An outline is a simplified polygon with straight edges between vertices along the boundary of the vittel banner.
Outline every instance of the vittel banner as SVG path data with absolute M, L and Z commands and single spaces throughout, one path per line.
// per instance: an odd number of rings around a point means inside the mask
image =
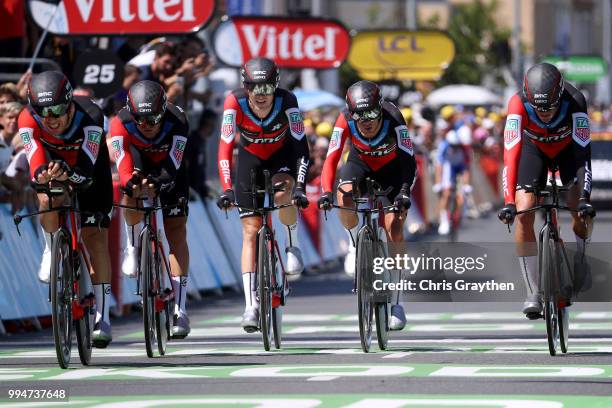
M 64 0 L 57 6 L 53 3 L 41 0 L 29 0 L 29 7 L 35 22 L 41 27 L 45 28 L 52 17 L 49 27 L 51 33 L 63 35 L 109 35 L 186 33 L 198 31 L 205 25 L 214 12 L 215 0 Z
M 350 46 L 350 37 L 346 28 L 337 21 L 322 19 L 304 19 L 266 18 L 260 17 L 235 17 L 226 20 L 215 30 L 213 42 L 216 54 L 221 61 L 230 66 L 238 67 L 251 58 L 257 56 L 269 58 L 275 61 L 280 67 L 293 68 L 337 68 L 347 57 Z

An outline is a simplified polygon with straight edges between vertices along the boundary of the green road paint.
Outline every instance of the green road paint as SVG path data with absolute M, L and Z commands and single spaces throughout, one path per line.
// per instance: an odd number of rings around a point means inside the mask
M 178 367 L 157 366 L 142 368 L 104 368 L 100 367 L 63 370 L 55 367 L 43 368 L 0 368 L 0 382 L 15 381 L 64 381 L 160 379 L 221 378 L 259 378 L 263 377 L 280 378 L 303 378 L 316 381 L 352 377 L 442 377 L 487 378 L 497 377 L 510 378 L 517 377 L 534 378 L 598 378 L 607 379 L 612 378 L 612 365 L 580 365 L 570 366 L 552 365 L 548 366 L 526 365 L 462 365 L 428 364 L 367 364 L 295 365 L 285 364 L 281 365 L 208 366 Z
M 612 397 L 578 396 L 510 395 L 433 395 L 387 394 L 381 395 L 367 394 L 316 394 L 314 395 L 271 395 L 245 395 L 228 397 L 220 395 L 132 396 L 110 397 L 105 396 L 71 397 L 69 402 L 62 402 L 61 405 L 69 405 L 75 408 L 88 407 L 103 408 L 141 408 L 158 407 L 229 406 L 249 408 L 269 408 L 289 405 L 293 408 L 328 408 L 333 407 L 356 408 L 369 408 L 373 406 L 380 408 L 422 407 L 437 408 L 447 407 L 513 408 L 601 408 L 612 406 Z M 3 407 L 53 407 L 59 404 L 50 402 L 15 402 L 0 399 Z
M 408 321 L 418 322 L 419 321 L 459 321 L 463 320 L 470 321 L 525 321 L 525 317 L 522 313 L 516 312 L 482 312 L 479 313 L 408 313 L 406 317 Z M 283 314 L 283 322 L 292 324 L 297 323 L 328 322 L 357 322 L 357 315 L 341 314 L 289 314 Z M 570 315 L 570 320 L 612 320 L 612 312 L 598 311 L 591 312 L 578 312 Z M 240 324 L 241 317 L 220 317 L 199 322 L 194 322 L 194 326 L 222 324 Z

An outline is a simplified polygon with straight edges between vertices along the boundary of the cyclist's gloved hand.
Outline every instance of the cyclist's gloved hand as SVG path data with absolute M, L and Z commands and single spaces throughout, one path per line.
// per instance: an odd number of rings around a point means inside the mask
M 401 212 L 408 210 L 411 206 L 411 200 L 409 194 L 403 191 L 399 191 L 401 192 L 395 197 L 393 205 Z
M 435 193 L 440 193 L 442 190 L 442 185 L 439 183 L 437 183 L 432 186 L 432 191 Z
M 142 178 L 143 180 L 141 173 L 137 172 L 134 172 L 133 175 L 128 181 L 123 189 L 123 190 L 129 197 L 133 197 L 135 188 L 139 188 L 142 184 Z
M 471 194 L 473 191 L 473 187 L 470 185 L 469 184 L 465 184 L 464 186 L 463 184 L 463 189 L 462 189 L 464 194 Z
M 505 224 L 512 224 L 513 222 L 517 212 L 515 204 L 511 203 L 510 204 L 506 204 L 498 213 L 498 218 Z
M 224 193 L 220 195 L 217 201 L 217 206 L 222 210 L 226 210 L 230 208 L 231 208 L 235 201 L 235 194 L 233 190 L 232 189 L 228 189 L 224 191 Z
M 169 181 L 165 179 L 161 176 L 149 175 L 147 178 L 148 183 L 153 185 L 154 190 L 156 194 L 163 193 L 170 191 L 174 186 L 174 181 Z
M 333 194 L 330 192 L 326 192 L 321 195 L 321 196 L 318 201 L 318 206 L 319 208 L 327 211 L 332 209 L 333 201 Z
M 294 192 L 292 196 L 292 203 L 296 206 L 300 208 L 306 208 L 309 206 L 309 202 L 305 193 L 303 189 L 301 188 L 295 188 Z
M 578 213 L 581 218 L 585 218 L 587 217 L 594 218 L 596 215 L 596 211 L 587 198 L 582 198 L 579 200 L 578 209 Z

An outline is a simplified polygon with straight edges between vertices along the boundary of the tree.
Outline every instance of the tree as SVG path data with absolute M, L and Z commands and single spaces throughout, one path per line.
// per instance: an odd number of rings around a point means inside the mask
M 498 6 L 497 0 L 486 2 L 475 0 L 471 3 L 452 6 L 451 14 L 449 19 L 447 32 L 455 44 L 455 57 L 439 82 L 440 86 L 459 83 L 476 84 L 481 84 L 484 76 L 493 74 L 497 82 L 503 83 L 500 68 L 508 63 L 506 53 L 508 40 L 510 36 L 510 30 L 498 28 L 493 16 Z M 423 28 L 434 28 L 440 20 L 435 17 L 421 24 Z

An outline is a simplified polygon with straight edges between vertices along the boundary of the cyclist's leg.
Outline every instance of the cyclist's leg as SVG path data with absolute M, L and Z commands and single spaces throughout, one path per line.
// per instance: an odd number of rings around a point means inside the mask
M 240 209 L 240 217 L 242 224 L 242 236 L 241 267 L 245 300 L 245 308 L 241 325 L 248 333 L 257 330 L 259 323 L 257 292 L 255 268 L 256 252 L 256 243 L 257 233 L 262 225 L 262 216 L 258 213 Z M 253 197 L 246 192 L 251 190 L 250 182 L 252 169 L 257 171 L 257 178 L 256 182 L 261 189 L 263 185 L 263 176 L 261 172 L 261 159 L 239 148 L 236 176 L 237 183 L 235 187 L 236 201 L 239 206 L 250 208 L 254 207 Z M 263 198 L 257 198 L 256 207 L 263 207 Z
M 171 283 L 175 294 L 175 308 L 173 312 L 176 316 L 172 330 L 173 336 L 184 337 L 190 333 L 190 326 L 186 311 L 186 302 L 188 282 L 189 256 L 186 227 L 188 214 L 188 205 L 181 206 L 176 202 L 181 198 L 189 198 L 189 185 L 186 167 L 181 167 L 175 179 L 175 185 L 173 189 L 160 195 L 160 201 L 163 206 L 177 204 L 175 207 L 170 207 L 163 210 L 164 230 L 169 249 L 169 262 L 172 279 Z
M 442 165 L 441 188 L 442 188 L 440 196 L 439 207 L 439 218 L 440 216 L 438 232 L 441 235 L 447 235 L 450 230 L 450 219 L 448 211 L 449 205 L 449 198 L 456 179 L 456 176 L 454 168 L 449 161 L 445 161 Z
M 527 292 L 527 297 L 523 306 L 523 313 L 530 315 L 540 315 L 542 308 L 539 293 L 539 274 L 537 256 L 537 244 L 534 229 L 535 213 L 517 215 L 516 221 L 515 236 L 516 247 L 519 263 Z M 517 190 L 515 196 L 517 212 L 536 206 L 536 198 L 534 194 L 525 192 L 523 188 L 533 185 L 535 180 L 542 188 L 545 186 L 548 168 L 547 163 L 543 155 L 527 138 L 523 143 L 520 160 L 517 181 Z
M 346 192 L 352 191 L 352 180 L 355 179 L 358 187 L 371 172 L 364 163 L 358 158 L 349 153 L 349 158 L 340 170 L 340 174 L 337 195 L 337 202 L 341 207 L 355 208 L 355 203 L 351 196 L 344 196 L 340 189 Z M 350 276 L 354 276 L 355 270 L 356 245 L 357 233 L 359 229 L 359 219 L 355 212 L 348 210 L 338 210 L 338 215 L 342 225 L 346 228 L 349 235 L 349 242 L 347 256 L 345 257 L 344 268 L 345 272 Z
M 113 198 L 112 181 L 108 152 L 106 144 L 102 143 L 100 147 L 100 153 L 95 165 L 93 176 L 93 184 L 85 191 L 78 193 L 78 200 L 80 208 L 81 228 L 81 236 L 90 257 L 92 270 L 91 276 L 97 307 L 97 311 L 93 335 L 94 344 L 104 347 L 112 340 L 111 328 L 109 316 L 109 310 L 111 287 L 111 271 L 108 238 L 108 231 L 112 209 Z

